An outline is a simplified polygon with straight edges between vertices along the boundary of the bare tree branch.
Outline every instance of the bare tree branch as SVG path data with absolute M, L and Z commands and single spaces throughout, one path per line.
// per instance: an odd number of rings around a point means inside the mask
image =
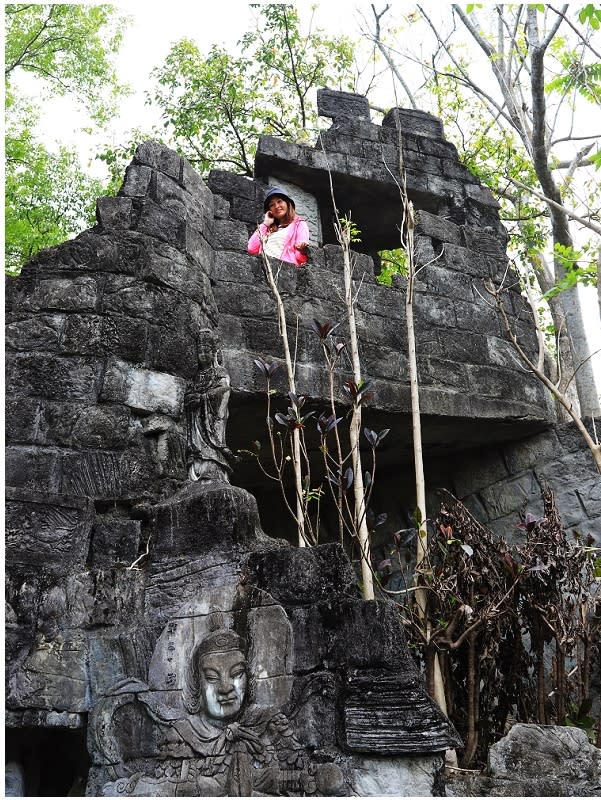
M 587 48 L 601 61 L 601 53 L 597 52 L 588 41 L 566 15 L 565 10 L 569 7 L 565 5 L 563 10 L 559 10 L 550 5 L 549 4 L 549 9 L 553 11 L 561 17 L 566 23 L 576 34 Z
M 494 286 L 491 280 L 486 280 L 485 288 L 495 301 L 496 306 L 508 336 L 515 350 L 532 373 L 538 378 L 565 409 L 575 424 L 590 450 L 598 470 L 601 474 L 601 446 L 594 441 L 583 422 L 564 392 L 560 391 L 556 385 L 549 379 L 542 369 L 529 358 L 519 343 L 507 315 L 502 299 L 502 290 Z
M 392 59 L 389 51 L 383 43 L 381 37 L 381 30 L 380 21 L 382 17 L 389 9 L 391 5 L 388 5 L 378 14 L 373 4 L 370 5 L 375 19 L 375 34 L 370 34 L 370 38 L 376 45 L 386 60 L 392 72 L 403 88 L 411 104 L 412 108 L 417 109 L 418 107 L 412 93 L 398 68 Z
M 511 122 L 520 135 L 528 151 L 531 145 L 530 141 L 529 128 L 524 117 L 523 105 L 519 106 L 514 95 L 506 81 L 502 68 L 498 61 L 498 53 L 479 32 L 473 24 L 469 17 L 460 6 L 453 4 L 452 7 L 474 39 L 487 56 L 493 72 L 497 80 L 507 107 Z
M 452 77 L 460 80 L 482 98 L 484 98 L 497 112 L 501 116 L 507 121 L 509 125 L 514 125 L 513 120 L 494 99 L 491 95 L 484 91 L 481 87 L 474 83 L 472 79 L 461 66 L 454 57 L 449 47 L 443 40 L 438 31 L 432 22 L 429 16 L 422 7 L 418 5 L 420 12 L 432 30 L 442 48 L 458 70 L 461 76 L 459 76 L 437 71 L 432 68 L 435 73 L 439 75 Z
M 521 182 L 506 175 L 505 179 L 511 183 L 526 191 L 539 199 L 547 203 L 549 206 L 560 210 L 568 216 L 584 226 L 601 235 L 601 226 L 589 220 L 583 218 L 559 203 L 529 187 Z
M 552 147 L 556 144 L 560 143 L 564 141 L 572 141 L 598 139 L 601 137 L 601 134 L 594 134 L 592 135 L 572 136 L 572 135 L 559 138 L 555 139 L 551 141 L 549 146 Z
M 578 151 L 574 157 L 574 158 L 568 161 L 563 161 L 556 165 L 554 169 L 568 169 L 568 173 L 564 177 L 564 183 L 568 181 L 573 176 L 574 172 L 577 168 L 587 166 L 594 163 L 594 159 L 586 159 L 585 157 L 590 151 L 594 147 L 595 143 L 590 144 L 585 146 Z
M 558 12 L 558 17 L 554 24 L 540 46 L 543 52 L 545 51 L 553 39 L 556 34 L 558 29 L 565 18 L 565 13 L 569 7 L 568 4 L 565 4 L 560 12 Z

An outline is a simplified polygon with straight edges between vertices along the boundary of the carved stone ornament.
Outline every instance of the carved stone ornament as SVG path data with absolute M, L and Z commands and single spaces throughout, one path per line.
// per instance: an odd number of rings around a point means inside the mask
M 228 474 L 232 470 L 231 463 L 236 458 L 226 445 L 226 430 L 230 389 L 230 379 L 227 371 L 220 362 L 220 356 L 215 335 L 210 329 L 203 329 L 197 339 L 198 363 L 198 370 L 195 382 L 186 391 L 184 399 L 187 432 L 186 445 L 186 460 L 189 479 L 193 481 L 218 482 L 229 482 Z
M 91 743 L 103 796 L 230 796 L 316 794 L 317 788 L 341 785 L 344 776 L 336 764 L 314 764 L 296 736 L 293 723 L 294 705 L 289 702 L 292 688 L 291 628 L 284 612 L 265 592 L 259 592 L 258 605 L 240 612 L 237 587 L 224 587 L 208 592 L 205 599 L 188 604 L 168 623 L 160 637 L 151 660 L 148 683 L 130 677 L 113 686 L 95 708 L 90 723 Z M 274 636 L 280 646 L 273 648 Z

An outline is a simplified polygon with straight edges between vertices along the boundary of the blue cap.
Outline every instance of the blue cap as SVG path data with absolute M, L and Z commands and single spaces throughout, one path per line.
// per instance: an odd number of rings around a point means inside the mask
M 281 197 L 290 203 L 293 209 L 295 209 L 295 203 L 293 199 L 280 187 L 275 186 L 270 188 L 265 197 L 264 202 L 264 211 L 267 211 L 270 200 L 274 197 Z

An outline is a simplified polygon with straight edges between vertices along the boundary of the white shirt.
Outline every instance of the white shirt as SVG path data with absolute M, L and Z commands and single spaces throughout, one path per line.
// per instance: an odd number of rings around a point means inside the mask
M 288 231 L 288 227 L 280 228 L 268 235 L 263 245 L 265 254 L 269 257 L 281 259 L 284 244 Z

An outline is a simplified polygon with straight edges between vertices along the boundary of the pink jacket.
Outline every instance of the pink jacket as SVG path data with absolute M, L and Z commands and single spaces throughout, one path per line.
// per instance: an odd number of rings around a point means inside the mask
M 308 226 L 305 220 L 299 217 L 295 217 L 293 221 L 288 227 L 280 260 L 295 264 L 299 266 L 307 262 L 308 259 L 306 255 L 295 249 L 295 244 L 309 241 L 309 231 Z M 260 235 L 265 236 L 269 230 L 267 226 L 261 223 L 249 240 L 247 248 L 249 254 L 256 255 L 260 254 L 261 250 L 261 242 Z

